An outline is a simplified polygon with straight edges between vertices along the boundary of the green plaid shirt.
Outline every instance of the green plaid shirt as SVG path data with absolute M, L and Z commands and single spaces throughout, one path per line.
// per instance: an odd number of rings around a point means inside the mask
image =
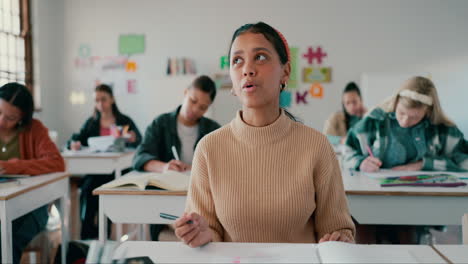
M 407 139 L 411 148 L 416 148 L 416 156 L 411 158 L 411 162 L 423 160 L 423 170 L 458 171 L 468 171 L 468 144 L 464 137 L 462 132 L 455 126 L 437 125 L 430 124 L 429 120 L 425 119 L 411 131 L 413 138 Z M 390 145 L 390 133 L 392 118 L 395 119 L 394 113 L 387 113 L 383 109 L 377 108 L 364 118 L 351 129 L 349 131 L 347 136 L 344 163 L 346 167 L 358 170 L 362 161 L 369 156 L 366 146 L 370 147 L 374 155 L 382 161 L 382 167 L 386 168 L 405 164 L 395 164 L 394 160 L 390 161 L 388 157 L 393 155 L 386 155 L 386 151 L 391 151 L 395 147 Z

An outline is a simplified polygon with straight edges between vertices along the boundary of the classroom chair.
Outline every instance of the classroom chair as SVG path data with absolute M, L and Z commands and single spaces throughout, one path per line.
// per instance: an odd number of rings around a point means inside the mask
M 468 213 L 465 213 L 462 218 L 462 230 L 463 242 L 464 244 L 468 244 Z

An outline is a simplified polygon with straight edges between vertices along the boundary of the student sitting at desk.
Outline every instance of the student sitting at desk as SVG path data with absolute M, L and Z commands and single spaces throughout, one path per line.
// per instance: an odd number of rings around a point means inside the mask
M 88 118 L 78 133 L 72 135 L 68 143 L 69 148 L 73 150 L 79 150 L 83 146 L 88 146 L 87 142 L 89 137 L 103 136 L 107 136 L 111 135 L 111 128 L 117 126 L 128 128 L 127 132 L 129 137 L 126 141 L 126 147 L 133 148 L 137 147 L 141 141 L 141 134 L 131 118 L 121 113 L 117 106 L 113 95 L 112 88 L 104 84 L 96 86 L 94 94 L 95 100 L 94 115 Z M 97 237 L 98 233 L 97 219 L 98 205 L 98 197 L 92 195 L 92 191 L 96 188 L 114 179 L 114 174 L 107 175 L 86 175 L 83 179 L 81 184 L 80 203 L 80 215 L 82 223 L 81 234 L 81 239 L 92 239 Z
M 397 170 L 421 170 L 464 171 L 468 170 L 468 150 L 464 147 L 465 141 L 462 132 L 446 117 L 441 108 L 436 89 L 431 80 L 423 77 L 413 77 L 406 82 L 393 97 L 374 110 L 350 130 L 346 142 L 348 149 L 345 153 L 345 166 L 350 168 L 367 172 L 374 172 L 382 168 L 391 168 Z M 377 228 L 377 242 L 387 240 L 393 243 L 402 243 L 409 244 L 418 242 L 414 228 L 405 226 L 369 226 L 357 225 L 359 231 L 369 237 L 372 229 Z M 374 244 L 373 240 L 363 242 Z
M 347 132 L 359 121 L 360 121 L 365 114 L 366 110 L 363 104 L 360 90 L 356 83 L 350 81 L 346 86 L 343 92 L 342 99 L 342 111 L 337 112 L 332 115 L 325 123 L 323 132 L 329 139 L 332 144 L 337 144 L 339 143 L 344 144 L 346 137 Z
M 182 105 L 172 112 L 163 114 L 157 117 L 148 127 L 145 133 L 143 141 L 137 150 L 133 160 L 133 168 L 140 171 L 145 171 L 162 172 L 166 170 L 187 171 L 191 169 L 194 150 L 201 138 L 220 127 L 220 125 L 212 120 L 203 116 L 215 99 L 216 93 L 215 83 L 207 76 L 198 76 L 188 88 L 184 90 L 184 97 Z M 153 240 L 158 240 L 159 233 L 166 225 L 151 225 L 151 236 Z
M 246 24 L 235 31 L 230 47 L 230 74 L 233 85 L 232 93 L 239 98 L 242 108 L 230 123 L 202 139 L 195 152 L 191 178 L 191 183 L 188 194 L 185 214 L 175 222 L 177 236 L 191 247 L 197 247 L 212 241 L 239 242 L 258 242 L 309 243 L 329 241 L 339 241 L 350 242 L 354 241 L 354 225 L 349 214 L 338 162 L 331 146 L 323 134 L 298 122 L 279 105 L 280 92 L 285 89 L 291 70 L 289 48 L 285 39 L 277 30 L 262 22 L 255 24 Z
M 34 106 L 32 97 L 26 86 L 16 83 L 8 83 L 0 88 L 0 174 L 23 174 L 31 176 L 56 172 L 61 172 L 65 170 L 65 163 L 56 146 L 51 140 L 48 134 L 48 130 L 39 120 L 33 119 Z M 13 263 L 19 263 L 22 251 L 33 238 L 45 228 L 48 220 L 48 206 L 43 206 L 13 221 L 12 227 L 13 237 Z
M 392 98 L 374 110 L 349 131 L 346 143 L 349 148 L 345 155 L 345 165 L 353 169 L 369 172 L 374 172 L 382 168 L 390 168 L 400 170 L 430 170 L 453 171 L 468 171 L 468 152 L 462 148 L 465 140 L 462 133 L 451 120 L 446 117 L 441 108 L 436 89 L 431 80 L 423 77 L 413 77 L 406 82 Z

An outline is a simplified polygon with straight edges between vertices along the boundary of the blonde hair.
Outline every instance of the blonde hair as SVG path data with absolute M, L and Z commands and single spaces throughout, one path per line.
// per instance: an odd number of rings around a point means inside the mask
M 397 90 L 396 94 L 380 105 L 383 110 L 387 112 L 394 112 L 398 103 L 402 103 L 406 108 L 427 108 L 426 117 L 430 120 L 431 124 L 436 125 L 443 124 L 449 126 L 455 126 L 454 122 L 449 119 L 442 110 L 436 88 L 432 81 L 427 78 L 419 76 L 411 78 L 404 83 L 401 88 Z M 406 90 L 411 91 L 431 100 L 431 104 L 424 103 L 422 100 L 416 100 L 415 98 L 401 95 Z

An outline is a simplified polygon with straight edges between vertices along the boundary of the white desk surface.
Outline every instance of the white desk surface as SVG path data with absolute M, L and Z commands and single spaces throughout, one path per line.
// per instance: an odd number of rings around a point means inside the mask
M 435 248 L 453 263 L 468 263 L 468 245 L 466 244 L 464 245 L 434 245 Z
M 6 188 L 0 187 L 0 200 L 9 200 L 22 194 L 33 190 L 45 185 L 61 180 L 61 179 L 69 177 L 69 174 L 65 172 L 61 172 L 57 173 L 54 173 L 37 176 L 31 176 L 22 178 L 18 178 L 19 184 L 15 186 L 10 186 Z
M 144 256 L 148 256 L 156 263 L 321 263 L 315 254 L 317 244 L 266 243 L 210 243 L 202 247 L 196 248 L 191 248 L 184 244 L 179 242 L 156 242 L 134 241 L 127 241 L 120 245 L 114 253 L 114 259 Z M 395 250 L 396 249 L 407 250 L 413 257 L 417 263 L 444 263 L 443 259 L 430 247 L 425 245 L 360 245 L 371 250 L 386 248 Z
M 184 212 L 187 191 L 146 190 L 142 191 L 122 188 L 107 188 L 99 187 L 93 191 L 93 195 L 99 195 L 99 241 L 106 241 L 105 232 L 108 218 L 113 222 L 118 224 L 123 223 L 146 224 L 150 223 L 157 224 L 166 224 L 173 223 L 174 221 L 161 218 L 159 213 L 166 213 L 179 216 Z M 133 171 L 121 177 L 134 177 L 145 172 L 139 172 Z M 120 237 L 121 233 L 118 228 L 116 235 Z M 140 237 L 145 237 L 143 230 Z
M 117 178 L 121 176 L 121 170 L 131 167 L 133 158 L 135 151 L 131 149 L 129 149 L 124 152 L 104 152 L 92 153 L 86 150 L 80 151 L 66 151 L 61 153 L 66 163 L 67 171 L 72 174 L 76 175 L 85 174 L 108 174 L 116 172 L 115 177 Z
M 69 199 L 69 182 L 68 180 L 69 174 L 65 172 L 54 173 L 36 176 L 32 176 L 18 179 L 20 183 L 16 186 L 0 187 L 0 208 L 2 263 L 12 263 L 12 221 L 38 208 L 54 201 L 58 201 L 58 208 L 60 212 L 62 228 L 62 252 L 66 252 L 66 245 L 68 240 L 68 212 L 67 203 Z M 65 260 L 66 253 L 62 255 L 62 262 L 66 261 Z
M 443 187 L 381 187 L 378 180 L 363 176 L 356 172 L 351 176 L 347 170 L 343 174 L 343 183 L 351 214 L 361 224 L 382 224 L 405 225 L 460 225 L 460 220 L 463 213 L 468 212 L 468 186 L 451 188 Z
M 461 197 L 465 196 L 468 197 L 468 186 L 454 187 L 399 187 L 401 186 L 393 187 L 381 187 L 379 181 L 362 175 L 358 172 L 354 172 L 352 177 L 346 169 L 342 174 L 346 193 L 348 194 L 363 195 L 389 195 L 422 196 L 450 196 Z
M 133 155 L 135 151 L 130 149 L 129 149 L 124 152 L 91 152 L 85 149 L 83 150 L 74 151 L 68 150 L 64 151 L 60 154 L 66 159 L 70 159 L 97 158 L 119 158 L 128 155 Z

